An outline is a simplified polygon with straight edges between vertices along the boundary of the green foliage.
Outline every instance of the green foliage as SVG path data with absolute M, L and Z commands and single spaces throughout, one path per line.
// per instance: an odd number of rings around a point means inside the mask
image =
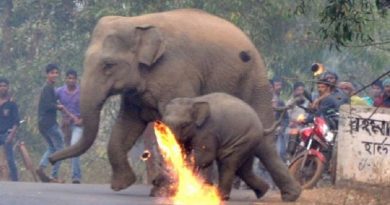
M 390 43 L 389 39 L 381 39 L 376 34 L 384 27 L 381 27 L 379 22 L 386 22 L 387 14 L 387 10 L 390 5 L 387 1 L 375 0 L 358 0 L 354 1 L 348 0 L 328 0 L 322 9 L 318 16 L 321 20 L 321 26 L 320 31 L 322 39 L 328 41 L 330 48 L 334 47 L 340 51 L 341 47 L 353 46 L 357 44 L 361 45 L 384 44 L 388 44 Z M 299 14 L 304 14 L 311 8 L 308 1 L 301 0 L 296 13 Z M 389 33 L 387 33 L 387 38 L 388 38 Z
M 370 29 L 368 24 L 370 21 L 374 21 L 374 19 L 371 19 L 374 13 L 375 5 L 368 1 L 364 0 L 360 1 L 358 6 L 354 5 L 352 1 L 336 0 L 330 0 L 328 4 L 325 8 L 321 15 L 321 23 L 324 24 L 321 30 L 324 36 L 324 39 L 330 38 L 334 39 L 336 47 L 339 45 L 345 46 L 347 42 L 350 42 L 355 40 L 359 40 L 363 42 L 373 42 L 372 37 L 364 30 Z

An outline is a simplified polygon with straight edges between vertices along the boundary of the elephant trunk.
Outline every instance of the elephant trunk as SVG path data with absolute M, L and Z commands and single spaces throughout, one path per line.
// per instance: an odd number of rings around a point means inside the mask
M 97 137 L 97 133 L 99 128 L 100 116 L 100 112 L 104 102 L 103 100 L 97 100 L 89 95 L 83 95 L 83 88 L 81 92 L 80 102 L 81 116 L 83 120 L 83 135 L 76 144 L 70 146 L 62 150 L 56 152 L 49 157 L 49 161 L 53 164 L 56 162 L 67 158 L 76 157 L 86 152 L 92 145 Z M 96 102 L 103 102 L 97 104 Z

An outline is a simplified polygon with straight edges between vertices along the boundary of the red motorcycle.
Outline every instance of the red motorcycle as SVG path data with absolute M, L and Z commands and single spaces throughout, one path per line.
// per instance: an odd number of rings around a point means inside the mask
M 295 133 L 291 133 L 296 135 L 296 141 L 289 145 L 290 149 L 290 154 L 292 154 L 292 159 L 289 168 L 290 172 L 301 185 L 305 189 L 313 188 L 321 178 L 325 170 L 330 173 L 333 182 L 335 178 L 335 168 L 334 163 L 330 163 L 331 159 L 335 162 L 332 158 L 335 158 L 335 153 L 333 150 L 335 139 L 337 131 L 331 129 L 324 117 L 314 117 L 313 123 L 305 123 L 303 127 L 299 130 L 295 130 Z M 300 143 L 294 147 L 294 143 Z M 292 148 L 290 146 L 293 145 Z

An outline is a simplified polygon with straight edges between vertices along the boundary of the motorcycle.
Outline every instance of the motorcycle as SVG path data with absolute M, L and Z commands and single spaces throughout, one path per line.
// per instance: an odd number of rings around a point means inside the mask
M 316 116 L 312 123 L 304 123 L 302 119 L 301 129 L 294 129 L 290 130 L 290 141 L 287 149 L 292 157 L 291 162 L 289 165 L 289 171 L 301 185 L 305 189 L 313 188 L 321 178 L 324 172 L 330 173 L 331 181 L 335 182 L 335 152 L 333 151 L 335 144 L 335 139 L 337 134 L 337 130 L 331 130 L 329 124 L 331 124 L 332 117 L 326 118 L 320 116 Z

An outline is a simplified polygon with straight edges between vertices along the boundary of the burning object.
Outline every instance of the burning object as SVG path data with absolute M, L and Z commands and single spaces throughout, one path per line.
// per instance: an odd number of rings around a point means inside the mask
M 171 189 L 176 191 L 173 196 L 168 199 L 168 203 L 176 205 L 196 205 L 200 204 L 211 205 L 218 205 L 222 203 L 217 188 L 203 182 L 205 181 L 198 175 L 193 173 L 194 168 L 193 165 L 186 162 L 183 150 L 177 142 L 175 137 L 170 129 L 160 121 L 154 123 L 154 127 L 159 149 L 163 157 L 164 162 L 168 170 L 167 172 L 170 176 L 173 182 Z
M 319 63 L 314 63 L 311 67 L 311 71 L 312 71 L 314 76 L 318 76 L 325 72 L 326 70 L 324 65 Z

